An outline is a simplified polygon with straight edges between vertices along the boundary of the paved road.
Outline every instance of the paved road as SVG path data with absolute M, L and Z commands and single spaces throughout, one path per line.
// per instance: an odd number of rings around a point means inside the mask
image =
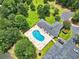
M 49 50 L 46 55 L 45 55 L 43 59 L 78 59 L 78 57 L 79 55 L 73 51 L 74 47 L 76 49 L 75 45 L 72 40 L 73 39 L 69 40 L 66 44 L 62 45 L 64 46 L 60 45 L 56 45 L 60 43 L 57 43 L 50 49 Z
M 4 53 L 6 54 L 0 54 L 0 59 L 13 59 L 9 53 Z

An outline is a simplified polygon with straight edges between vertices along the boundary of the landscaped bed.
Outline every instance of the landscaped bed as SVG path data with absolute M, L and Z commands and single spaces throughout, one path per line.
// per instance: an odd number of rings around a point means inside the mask
M 72 35 L 72 31 L 70 29 L 70 32 L 69 30 L 67 34 L 66 34 L 61 31 L 59 35 L 59 37 L 63 38 L 65 40 L 69 40 L 70 39 Z
M 52 41 L 49 43 L 48 43 L 40 53 L 41 53 L 41 55 L 40 57 L 38 54 L 36 59 L 41 59 L 43 56 L 44 58 L 44 56 L 47 52 L 54 44 L 54 42 Z

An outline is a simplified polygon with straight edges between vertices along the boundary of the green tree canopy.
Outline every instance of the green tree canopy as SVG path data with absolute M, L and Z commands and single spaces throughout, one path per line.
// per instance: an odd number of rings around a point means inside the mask
M 79 10 L 77 10 L 74 15 L 72 19 L 73 21 L 78 22 L 79 22 Z
M 38 5 L 37 10 L 38 15 L 39 13 L 39 18 L 45 19 L 46 16 L 50 16 L 50 6 L 47 4 L 43 5 L 45 6 L 41 5 Z
M 18 29 L 16 28 L 10 28 L 6 29 L 2 29 L 4 30 L 0 29 L 0 53 L 4 53 L 8 51 L 8 49 L 10 49 L 15 42 L 16 44 L 16 42 L 20 37 L 20 33 Z
M 59 9 L 55 8 L 54 7 L 54 11 L 53 15 L 55 16 L 59 14 Z
M 0 4 L 1 6 L 4 0 L 0 0 Z
M 7 7 L 8 5 L 8 7 L 14 5 L 15 5 L 15 1 L 13 0 L 4 0 L 2 4 L 3 5 Z
M 32 2 L 32 0 L 28 0 L 26 1 L 29 6 Z
M 17 11 L 21 14 L 25 16 L 28 16 L 28 10 L 29 10 L 27 5 L 26 7 L 22 4 L 24 3 L 20 3 L 18 4 L 17 5 Z
M 48 3 L 48 0 L 44 0 L 44 3 Z
M 35 7 L 34 3 L 31 3 L 30 7 L 32 11 L 35 11 Z
M 17 3 L 24 3 L 28 0 L 14 0 L 16 4 Z
M 39 18 L 43 19 L 42 18 L 44 19 L 45 17 L 43 6 L 44 5 L 38 5 L 37 10 L 38 15 L 39 13 Z
M 64 6 L 65 7 L 76 10 L 77 9 L 79 9 L 79 0 L 56 0 L 56 2 Z
M 8 51 L 17 41 L 18 40 L 19 40 L 21 36 L 19 31 L 24 32 L 25 32 L 25 30 L 29 29 L 29 26 L 26 20 L 26 18 L 28 15 L 28 8 L 29 10 L 28 6 L 25 6 L 24 2 L 25 4 L 27 0 L 0 0 L 0 4 L 3 6 L 0 6 L 0 53 L 4 53 Z
M 18 59 L 35 59 L 36 57 L 36 49 L 33 45 L 29 40 L 28 38 L 21 38 L 21 40 L 16 43 L 15 48 L 15 55 L 16 55 Z
M 16 27 L 21 30 L 25 30 L 29 29 L 29 26 L 27 22 L 26 23 L 26 18 L 22 15 L 16 15 L 15 20 L 15 27 Z
M 63 24 L 63 28 L 66 29 L 70 30 L 71 25 L 69 21 L 64 21 Z
M 60 21 L 61 17 L 60 19 L 60 16 L 56 15 L 55 17 L 55 21 Z
M 43 9 L 44 9 L 44 12 L 45 16 L 50 16 L 50 5 L 48 4 L 46 4 Z
M 10 12 L 8 8 L 4 6 L 1 6 L 0 11 L 0 17 L 7 18 L 7 16 L 8 16 Z
M 4 18 L 0 18 L 0 29 L 5 29 L 13 27 L 12 24 L 12 22 Z

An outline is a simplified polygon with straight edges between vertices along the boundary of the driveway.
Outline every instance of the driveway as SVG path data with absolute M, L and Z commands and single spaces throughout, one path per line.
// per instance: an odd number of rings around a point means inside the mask
M 63 45 L 61 49 L 61 45 L 56 45 L 59 43 L 57 43 L 51 48 L 49 50 L 45 56 L 44 55 L 43 59 L 78 59 L 79 55 L 75 52 L 73 50 L 74 48 L 77 49 L 75 46 L 75 43 L 73 43 L 72 38 L 70 40 L 66 42 L 67 43 Z

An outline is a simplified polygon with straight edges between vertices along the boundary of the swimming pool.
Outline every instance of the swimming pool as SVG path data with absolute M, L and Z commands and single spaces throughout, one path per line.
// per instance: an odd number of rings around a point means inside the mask
M 40 32 L 39 30 L 34 30 L 32 33 L 33 37 L 38 40 L 40 41 L 44 41 L 44 37 Z

